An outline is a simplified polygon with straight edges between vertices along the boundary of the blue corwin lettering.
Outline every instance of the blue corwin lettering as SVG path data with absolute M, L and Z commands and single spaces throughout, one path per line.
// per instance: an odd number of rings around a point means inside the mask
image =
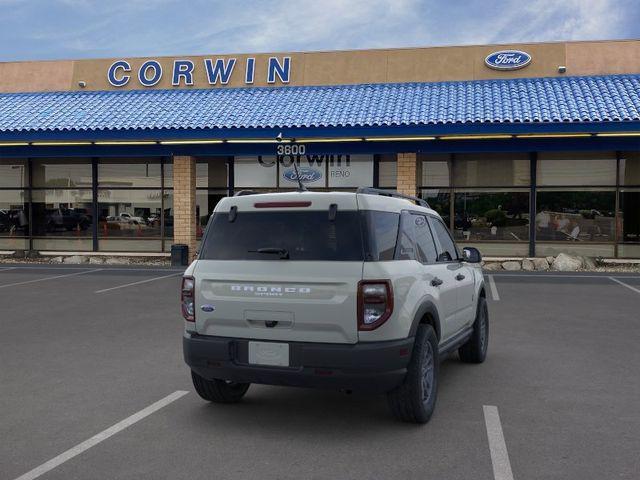
M 151 87 L 157 84 L 161 80 L 162 74 L 162 67 L 158 61 L 154 60 L 149 60 L 142 64 L 139 70 L 138 74 L 138 78 L 141 84 L 146 87 Z M 153 75 L 149 78 L 149 72 L 151 70 L 153 71 Z
M 227 84 L 230 79 L 236 62 L 236 58 L 229 58 L 225 66 L 225 59 L 217 59 L 214 66 L 212 59 L 205 59 L 205 65 L 207 72 L 207 76 L 209 84 L 214 85 L 218 83 L 218 81 L 223 85 Z
M 118 77 L 118 71 L 120 70 L 123 72 L 130 72 L 131 68 L 130 64 L 124 60 L 118 60 L 112 64 L 109 68 L 108 73 L 108 80 L 110 84 L 116 87 L 121 87 L 127 84 L 130 78 L 130 75 L 123 74 Z
M 185 85 L 193 86 L 193 75 L 194 63 L 189 60 L 174 60 L 172 86 L 179 86 L 181 78 L 184 79 Z
M 283 64 L 280 63 L 277 57 L 270 57 L 268 63 L 268 74 L 267 83 L 271 84 L 276 82 L 276 76 L 278 76 L 281 82 L 286 84 L 290 82 L 290 77 L 291 57 L 283 57 Z

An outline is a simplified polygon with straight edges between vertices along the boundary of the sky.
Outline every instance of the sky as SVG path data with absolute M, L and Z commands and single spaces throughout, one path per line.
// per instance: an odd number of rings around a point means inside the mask
M 0 61 L 68 59 L 115 57 L 201 55 L 230 53 L 327 50 L 576 40 L 640 38 L 640 0 L 314 0 L 208 0 L 0 0 Z

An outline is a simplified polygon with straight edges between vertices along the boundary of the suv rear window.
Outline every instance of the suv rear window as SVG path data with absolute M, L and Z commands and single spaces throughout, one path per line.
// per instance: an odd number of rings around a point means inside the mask
M 238 212 L 235 219 L 231 221 L 228 213 L 215 213 L 204 238 L 200 258 L 206 260 L 279 260 L 283 257 L 282 252 L 286 252 L 289 260 L 354 261 L 363 261 L 364 256 L 358 211 L 338 211 L 334 221 L 329 220 L 329 211 L 272 211 L 268 212 Z M 262 249 L 262 253 L 257 252 Z

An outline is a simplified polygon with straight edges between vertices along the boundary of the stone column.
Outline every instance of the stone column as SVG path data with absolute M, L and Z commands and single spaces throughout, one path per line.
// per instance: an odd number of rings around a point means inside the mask
M 420 164 L 419 166 L 416 153 L 397 153 L 397 190 L 398 192 L 406 195 L 417 196 L 419 186 L 421 171 Z
M 196 161 L 195 157 L 185 156 L 173 156 L 173 186 L 174 202 L 173 206 L 174 214 L 174 236 L 173 240 L 175 244 L 186 244 L 189 248 L 189 258 L 194 258 L 197 246 L 196 190 Z

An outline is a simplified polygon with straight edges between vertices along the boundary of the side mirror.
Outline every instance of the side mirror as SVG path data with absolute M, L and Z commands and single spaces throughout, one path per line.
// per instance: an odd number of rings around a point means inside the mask
M 465 262 L 472 263 L 479 263 L 483 260 L 480 252 L 477 248 L 471 247 L 463 247 L 463 258 Z

